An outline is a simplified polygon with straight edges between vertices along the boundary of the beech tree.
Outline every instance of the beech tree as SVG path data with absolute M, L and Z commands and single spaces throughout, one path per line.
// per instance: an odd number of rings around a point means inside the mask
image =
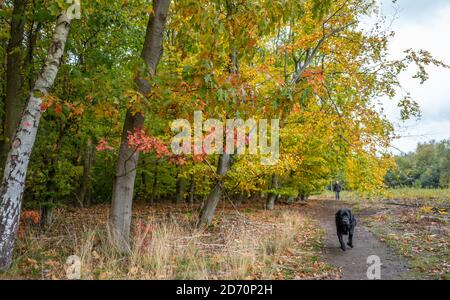
M 114 242 L 119 250 L 124 252 L 129 249 L 129 238 L 131 221 L 132 205 L 136 173 L 139 157 L 139 151 L 129 145 L 129 134 L 143 129 L 145 118 L 143 111 L 137 111 L 131 106 L 126 113 L 123 129 L 122 137 L 113 185 L 111 217 L 111 226 Z M 136 77 L 135 82 L 140 97 L 150 98 L 152 87 L 149 80 L 154 76 L 163 51 L 163 36 L 169 10 L 170 0 L 153 0 L 153 10 L 150 16 L 141 57 L 145 61 L 147 75 L 141 74 Z

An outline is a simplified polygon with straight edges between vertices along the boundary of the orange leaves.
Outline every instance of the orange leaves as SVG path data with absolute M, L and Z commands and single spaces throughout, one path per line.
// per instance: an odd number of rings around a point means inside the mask
M 21 214 L 19 227 L 18 232 L 19 237 L 24 235 L 26 227 L 30 225 L 35 226 L 39 225 L 41 219 L 40 214 L 38 211 L 34 210 L 24 210 Z
M 62 110 L 62 105 L 59 103 L 58 102 L 55 106 L 55 113 L 57 116 L 61 115 L 63 108 Z
M 302 74 L 303 77 L 309 79 L 314 79 L 320 82 L 323 82 L 324 78 L 324 74 L 322 69 L 320 68 L 308 68 L 310 69 L 306 69 Z
M 54 104 L 57 100 L 57 98 L 56 97 L 49 94 L 47 94 L 41 98 L 42 100 L 41 108 L 40 106 L 42 112 L 44 112 Z
M 82 103 L 78 104 L 71 103 L 67 102 L 63 103 L 70 109 L 72 115 L 77 116 L 81 116 L 84 112 L 84 105 Z
M 180 155 L 174 155 L 169 158 L 169 162 L 178 166 L 183 166 L 187 164 L 187 161 L 185 157 Z
M 198 106 L 199 110 L 203 110 L 206 106 L 206 102 L 200 99 L 198 99 L 197 102 L 198 102 Z
M 84 111 L 84 104 L 77 102 L 73 103 L 65 101 L 49 94 L 42 97 L 42 102 L 40 108 L 43 113 L 53 107 L 53 112 L 58 118 L 64 115 L 65 119 L 68 119 L 74 117 L 79 117 L 83 115 Z
M 22 213 L 21 219 L 25 222 L 30 222 L 35 225 L 38 225 L 40 222 L 40 215 L 38 211 L 32 210 L 24 211 Z
M 315 93 L 320 94 L 323 88 L 324 74 L 323 70 L 320 68 L 311 68 L 304 70 L 301 77 L 305 78 L 309 86 L 313 89 Z
M 299 105 L 297 104 L 296 103 L 293 107 L 292 112 L 293 114 L 297 114 L 301 112 L 301 109 Z

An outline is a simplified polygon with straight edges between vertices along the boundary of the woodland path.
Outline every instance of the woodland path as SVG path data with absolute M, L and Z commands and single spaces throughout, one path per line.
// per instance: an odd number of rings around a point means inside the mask
M 348 247 L 345 252 L 340 249 L 338 239 L 336 234 L 335 217 L 335 213 L 341 208 L 351 208 L 349 205 L 332 200 L 311 200 L 301 209 L 308 215 L 319 222 L 319 223 L 326 232 L 324 244 L 323 254 L 327 262 L 342 269 L 342 279 L 347 280 L 367 280 L 367 258 L 371 255 L 377 255 L 380 259 L 382 264 L 381 271 L 381 280 L 393 280 L 408 279 L 408 267 L 404 260 L 397 255 L 388 246 L 377 239 L 363 224 L 364 212 L 356 213 L 357 223 L 354 236 L 354 249 Z M 347 241 L 346 237 L 343 238 Z

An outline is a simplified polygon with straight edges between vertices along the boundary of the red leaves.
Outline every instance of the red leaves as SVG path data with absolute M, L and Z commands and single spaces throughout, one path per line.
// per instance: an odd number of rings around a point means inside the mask
M 158 138 L 147 135 L 143 129 L 139 129 L 134 131 L 135 132 L 128 131 L 128 147 L 137 151 L 145 153 L 154 152 L 158 159 L 168 158 L 169 162 L 180 166 L 184 165 L 188 162 L 185 157 L 181 155 L 174 155 L 170 152 L 168 148 L 164 142 Z M 113 150 L 114 148 L 109 145 L 105 139 L 101 139 L 96 147 L 97 151 L 104 151 Z
M 180 166 L 186 164 L 187 162 L 184 156 L 177 155 L 173 155 L 169 150 L 167 146 L 161 139 L 147 135 L 143 129 L 135 130 L 134 133 L 128 131 L 128 146 L 135 149 L 140 152 L 147 153 L 152 151 L 155 153 L 156 157 L 160 159 L 164 158 L 168 158 L 169 162 Z
M 96 146 L 96 150 L 99 151 L 104 151 L 113 150 L 114 148 L 108 145 L 107 141 L 103 139 L 102 139 L 98 142 L 100 143 Z
M 153 234 L 155 230 L 156 229 L 154 224 L 148 223 L 143 222 L 145 221 L 137 221 L 132 229 L 133 234 L 136 240 L 136 247 L 138 252 L 140 252 L 144 251 L 150 247 L 153 236 Z
M 147 136 L 143 129 L 135 130 L 134 134 L 128 130 L 128 146 L 135 149 L 140 152 L 147 153 L 151 151 L 154 151 L 157 157 L 160 158 L 170 155 L 170 152 L 166 145 L 159 139 L 155 137 Z

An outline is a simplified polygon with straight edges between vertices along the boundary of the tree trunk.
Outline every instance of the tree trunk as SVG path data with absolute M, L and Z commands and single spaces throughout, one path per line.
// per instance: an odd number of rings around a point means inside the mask
M 88 197 L 91 186 L 91 174 L 94 158 L 95 152 L 95 148 L 93 144 L 91 139 L 89 138 L 87 142 L 86 148 L 84 156 L 83 173 L 82 177 L 79 191 L 77 196 L 78 202 L 81 207 L 89 206 L 90 205 Z
M 145 201 L 145 200 L 147 196 L 147 177 L 146 170 L 142 170 L 140 173 L 139 193 L 140 194 L 136 195 L 136 200 L 141 201 Z M 144 158 L 142 156 L 141 159 L 141 164 L 144 166 L 146 166 L 146 162 Z
M 114 181 L 112 197 L 111 224 L 113 241 L 117 249 L 121 252 L 127 252 L 129 249 L 129 237 L 131 221 L 132 203 L 136 172 L 139 156 L 139 152 L 128 147 L 128 133 L 143 128 L 144 122 L 144 115 L 139 112 L 134 113 L 132 108 L 129 108 L 126 114 L 122 135 L 122 139 L 119 154 Z M 154 76 L 163 50 L 163 34 L 169 8 L 170 0 L 153 0 L 153 11 L 150 16 L 143 48 L 141 56 L 147 65 L 149 76 Z M 151 85 L 146 79 L 139 77 L 135 79 L 139 93 L 145 96 L 149 95 L 151 91 Z
M 174 199 L 175 201 L 175 203 L 179 204 L 184 202 L 185 184 L 185 180 L 182 178 L 178 178 L 176 184 L 176 195 Z
M 303 193 L 299 193 L 297 197 L 297 202 L 303 202 L 307 200 L 308 198 L 308 196 L 307 195 Z
M 152 189 L 150 197 L 150 204 L 153 204 L 155 200 L 156 188 L 157 188 L 158 180 L 158 173 L 156 168 L 158 167 L 158 162 L 156 162 L 155 171 L 153 175 L 154 176 L 153 178 Z
M 53 206 L 51 205 L 45 205 L 41 207 L 41 215 L 40 224 L 41 228 L 46 228 L 50 226 L 53 222 Z
M 46 185 L 46 191 L 48 192 L 48 196 L 46 197 L 45 202 L 41 204 L 41 216 L 40 225 L 42 229 L 51 225 L 53 221 L 53 215 L 54 197 L 56 189 L 55 181 L 56 171 L 54 166 L 55 162 L 53 159 L 49 164 L 50 168 Z
M 6 90 L 5 105 L 4 135 L 5 139 L 2 145 L 1 152 L 1 167 L 3 168 L 5 163 L 6 157 L 14 134 L 21 117 L 21 113 L 24 107 L 25 100 L 22 94 L 21 55 L 22 53 L 21 48 L 24 35 L 25 13 L 26 4 L 27 0 L 13 0 L 14 7 L 11 19 L 11 25 L 10 38 L 7 48 Z
M 266 209 L 271 210 L 275 209 L 274 208 L 275 202 L 277 198 L 277 193 L 269 193 L 266 204 Z M 279 187 L 278 176 L 275 174 L 273 174 L 272 177 L 270 189 L 276 189 Z
M 3 179 L 0 190 L 0 270 L 6 270 L 10 267 L 18 227 L 25 181 L 30 157 L 34 144 L 40 120 L 42 114 L 41 107 L 42 101 L 41 97 L 47 94 L 49 90 L 52 86 L 58 72 L 70 28 L 71 20 L 64 11 L 58 18 L 51 43 L 45 63 L 32 91 L 26 107 L 10 148 L 5 167 Z
M 220 154 L 217 172 L 218 177 L 216 180 L 215 184 L 202 208 L 197 225 L 197 227 L 201 227 L 203 225 L 210 225 L 212 221 L 213 216 L 218 203 L 222 195 L 223 190 L 224 178 L 230 167 L 232 162 L 232 156 L 229 154 Z
M 222 195 L 224 183 L 224 178 L 231 166 L 233 160 L 233 156 L 229 154 L 220 154 L 217 171 L 218 178 L 216 180 L 215 184 L 202 208 L 197 225 L 197 227 L 201 227 L 203 225 L 210 225 L 218 203 Z M 232 51 L 230 55 L 229 74 L 238 74 L 238 60 L 236 47 L 232 46 Z M 233 13 L 233 4 L 229 5 L 227 4 L 228 16 L 231 17 Z
M 120 149 L 118 161 L 116 168 L 116 172 L 113 185 L 112 200 L 112 206 L 111 217 L 114 242 L 120 252 L 127 252 L 129 248 L 128 241 L 131 223 L 132 203 L 137 164 L 139 157 L 138 152 L 128 147 L 128 139 L 127 132 L 136 129 L 140 129 L 143 127 L 144 119 L 142 114 L 131 115 L 131 111 L 127 111 L 122 136 L 122 143 Z
M 236 202 L 235 200 L 236 206 L 240 207 L 239 206 L 244 202 L 245 196 L 243 193 L 239 193 L 236 198 Z
M 63 142 L 64 137 L 66 132 L 66 125 L 61 125 L 58 137 L 54 148 L 52 153 L 46 156 L 46 163 L 49 167 L 48 178 L 46 184 L 46 190 L 48 194 L 46 202 L 41 205 L 41 222 L 40 224 L 42 228 L 48 227 L 52 224 L 53 220 L 53 209 L 55 201 L 55 197 L 57 190 L 56 176 L 57 174 L 56 165 L 58 158 L 58 154 Z
M 190 181 L 189 194 L 189 205 L 193 205 L 194 203 L 195 184 L 195 179 L 193 175 L 192 176 Z

